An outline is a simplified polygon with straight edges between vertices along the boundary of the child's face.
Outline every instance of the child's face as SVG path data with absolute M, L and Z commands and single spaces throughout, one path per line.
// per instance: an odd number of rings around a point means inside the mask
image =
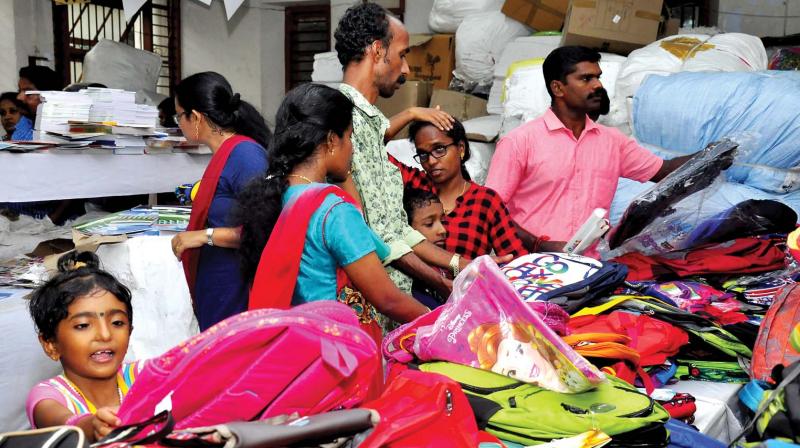
M 444 246 L 447 233 L 442 222 L 443 212 L 443 207 L 441 203 L 437 202 L 431 202 L 427 205 L 415 209 L 412 218 L 411 227 L 418 231 L 432 243 L 440 246 Z
M 127 351 L 131 330 L 131 326 L 125 304 L 105 290 L 97 290 L 89 294 L 76 299 L 68 306 L 68 315 L 58 324 L 54 341 L 41 341 L 45 351 L 51 358 L 60 359 L 67 376 L 89 379 L 106 379 L 114 376 L 122 363 Z

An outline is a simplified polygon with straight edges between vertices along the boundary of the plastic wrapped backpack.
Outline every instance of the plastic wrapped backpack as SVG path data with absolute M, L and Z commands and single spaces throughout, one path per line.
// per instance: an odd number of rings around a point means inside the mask
M 525 303 L 490 256 L 482 256 L 473 261 L 455 280 L 452 294 L 448 302 L 437 310 L 438 314 L 425 315 L 389 334 L 384 342 L 384 355 L 391 360 L 406 362 L 415 357 L 420 361 L 447 361 L 491 371 L 558 392 L 575 393 L 591 389 L 605 380 L 605 376 L 569 346 L 543 319 L 530 305 Z M 544 309 L 557 313 L 564 313 L 556 306 Z

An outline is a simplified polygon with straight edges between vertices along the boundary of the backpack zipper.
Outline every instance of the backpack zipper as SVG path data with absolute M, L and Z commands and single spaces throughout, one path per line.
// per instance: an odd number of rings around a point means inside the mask
M 625 415 L 621 415 L 618 417 L 625 418 L 636 418 L 648 416 L 652 414 L 655 406 L 655 401 L 649 395 L 642 393 L 637 390 L 633 390 L 618 386 L 614 386 L 614 388 L 644 396 L 648 399 L 648 407 L 642 410 L 631 413 Z
M 526 383 L 509 384 L 509 385 L 490 388 L 482 387 L 464 383 L 459 382 L 462 388 L 463 389 L 483 395 L 488 395 L 497 392 L 514 389 L 522 386 L 526 384 Z

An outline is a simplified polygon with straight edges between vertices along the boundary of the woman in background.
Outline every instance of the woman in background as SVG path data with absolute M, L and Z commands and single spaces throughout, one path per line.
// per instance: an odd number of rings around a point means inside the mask
M 187 140 L 208 146 L 214 155 L 204 173 L 193 205 L 188 230 L 175 236 L 172 241 L 173 253 L 182 260 L 199 325 L 201 331 L 228 317 L 247 310 L 248 288 L 243 281 L 236 251 L 240 243 L 239 229 L 232 227 L 230 217 L 239 193 L 250 180 L 264 176 L 267 168 L 267 149 L 270 132 L 263 118 L 252 105 L 242 100 L 223 76 L 214 72 L 203 72 L 188 77 L 179 84 L 176 90 L 175 106 L 176 114 L 174 118 Z

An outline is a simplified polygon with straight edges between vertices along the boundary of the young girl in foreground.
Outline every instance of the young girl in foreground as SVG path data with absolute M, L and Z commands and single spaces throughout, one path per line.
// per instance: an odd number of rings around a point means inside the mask
M 33 293 L 29 308 L 39 334 L 39 340 L 47 356 L 56 361 L 60 361 L 64 370 L 63 374 L 37 384 L 29 394 L 25 408 L 32 428 L 62 425 L 72 425 L 80 427 L 90 440 L 104 436 L 120 423 L 116 413 L 142 363 L 123 364 L 132 330 L 131 292 L 110 274 L 98 268 L 98 258 L 92 253 L 80 253 L 72 252 L 59 258 L 59 274 Z

